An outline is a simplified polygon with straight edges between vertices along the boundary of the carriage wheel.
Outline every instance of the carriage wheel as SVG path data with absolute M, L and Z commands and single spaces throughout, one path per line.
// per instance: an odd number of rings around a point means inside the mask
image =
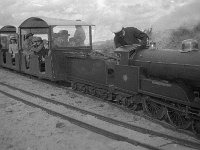
M 147 115 L 151 116 L 152 117 L 160 120 L 164 117 L 165 113 L 165 107 L 161 105 L 150 100 L 149 96 L 148 98 L 144 99 L 143 106 L 144 111 L 148 114 Z
M 186 113 L 181 112 L 177 110 L 175 110 L 172 108 L 167 108 L 167 117 L 170 123 L 171 124 L 176 127 L 183 129 L 187 129 L 191 124 L 191 120 L 186 116 Z M 180 106 L 179 107 L 180 109 Z
M 77 89 L 77 84 L 76 83 L 72 83 L 72 89 L 75 90 Z
M 200 120 L 194 120 L 192 124 L 192 129 L 193 133 L 198 134 L 196 135 L 200 135 Z
M 115 100 L 117 104 L 122 105 L 122 96 L 121 95 L 117 95 Z
M 90 90 L 90 94 L 93 96 L 97 95 L 96 94 L 96 92 L 95 88 L 93 88 Z
M 87 93 L 87 86 L 83 85 L 82 86 L 80 90 L 82 93 Z
M 76 90 L 79 91 L 80 91 L 81 88 L 80 83 L 76 83 Z

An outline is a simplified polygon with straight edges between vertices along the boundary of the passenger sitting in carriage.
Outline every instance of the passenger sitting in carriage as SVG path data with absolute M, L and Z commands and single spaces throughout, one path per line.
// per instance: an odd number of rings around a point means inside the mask
M 53 41 L 53 45 L 56 47 L 67 47 L 69 42 L 68 43 L 68 39 L 70 34 L 69 35 L 67 30 L 60 30 L 59 32 L 54 34 Z
M 76 30 L 74 34 L 74 38 L 75 46 L 84 46 L 84 42 L 86 38 L 85 32 L 82 26 L 80 25 L 76 25 L 75 28 L 76 26 Z
M 31 50 L 35 55 L 39 55 L 38 56 L 39 63 L 41 63 L 45 60 L 45 56 L 49 55 L 48 54 L 48 50 L 46 48 L 45 50 L 44 43 L 41 37 L 35 37 L 33 40 L 34 45 L 32 49 Z
M 15 62 L 15 54 L 18 53 L 18 48 L 16 36 L 15 38 L 14 36 L 10 38 L 10 42 L 8 52 L 11 53 L 12 59 L 12 63 L 14 66 Z
M 15 54 L 18 53 L 18 48 L 17 41 L 16 37 L 11 37 L 10 40 L 9 48 L 8 52 L 12 54 L 12 58 L 15 58 Z
M 34 46 L 33 43 L 33 35 L 35 34 L 31 33 L 29 33 L 25 36 L 25 40 L 23 46 L 23 53 L 26 55 L 30 55 L 30 52 L 32 51 L 30 51 L 33 46 Z
M 76 26 L 76 31 L 74 33 L 74 37 L 71 37 L 69 40 L 69 47 L 75 47 L 84 46 L 85 45 L 84 42 L 86 38 L 85 32 L 82 26 L 80 25 L 76 25 L 75 28 Z

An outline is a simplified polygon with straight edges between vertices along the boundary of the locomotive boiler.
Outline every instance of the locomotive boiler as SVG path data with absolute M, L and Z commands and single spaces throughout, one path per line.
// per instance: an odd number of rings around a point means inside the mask
M 130 65 L 138 66 L 142 67 L 143 74 L 160 79 L 167 80 L 174 82 L 181 82 L 191 87 L 200 87 L 200 51 L 199 51 L 197 42 L 193 40 L 184 40 L 182 44 L 182 49 L 180 50 L 164 49 L 158 49 L 154 48 L 142 50 L 138 50 L 136 53 L 129 62 Z

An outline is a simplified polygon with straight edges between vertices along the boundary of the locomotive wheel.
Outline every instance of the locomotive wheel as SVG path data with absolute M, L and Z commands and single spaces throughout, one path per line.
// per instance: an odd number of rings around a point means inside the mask
M 128 108 L 133 111 L 136 111 L 141 110 L 142 107 L 140 106 L 142 106 L 141 99 L 140 95 L 137 95 L 133 97 L 129 97 L 128 100 L 128 104 L 127 108 Z
M 108 94 L 107 91 L 101 91 L 101 98 L 105 100 L 109 99 L 108 98 Z
M 132 98 L 125 97 L 121 97 L 121 104 L 126 107 L 134 111 L 137 109 L 137 104 L 132 101 Z
M 194 120 L 192 124 L 192 129 L 193 133 L 198 134 L 196 135 L 200 135 L 200 120 Z
M 88 93 L 93 96 L 95 96 L 96 92 L 94 87 L 90 86 L 88 88 Z
M 167 108 L 167 117 L 170 123 L 171 124 L 176 127 L 183 129 L 187 129 L 191 124 L 191 120 L 188 118 L 187 118 L 186 114 L 177 110 L 175 110 L 171 108 Z
M 136 111 L 138 107 L 138 104 L 136 103 L 131 103 L 129 104 L 128 104 L 127 108 L 129 108 L 131 110 Z
M 144 111 L 150 116 L 157 119 L 161 120 L 164 116 L 166 111 L 165 112 L 165 107 L 150 100 L 150 98 L 146 98 L 145 100 L 144 98 L 143 107 Z
M 121 102 L 123 106 L 127 107 L 128 105 L 128 99 L 126 97 L 122 97 Z
M 96 89 L 95 94 L 96 92 L 95 96 L 99 98 L 101 98 L 101 94 L 100 89 Z
M 96 91 L 95 88 L 92 88 L 90 92 L 91 95 L 94 96 L 96 95 Z

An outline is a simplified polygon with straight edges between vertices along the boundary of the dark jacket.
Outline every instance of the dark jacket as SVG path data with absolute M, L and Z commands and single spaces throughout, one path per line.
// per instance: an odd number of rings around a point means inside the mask
M 147 34 L 141 31 L 136 28 L 132 27 L 126 27 L 125 29 L 124 27 L 125 35 L 121 37 L 122 36 L 115 35 L 114 40 L 114 41 L 116 48 L 122 46 L 126 45 L 139 44 L 142 46 L 146 46 L 148 37 Z
M 36 55 L 38 55 L 40 61 L 41 59 L 42 61 L 42 57 L 45 58 L 45 57 L 48 53 L 48 50 L 45 49 L 44 44 L 43 42 L 41 43 L 35 47 L 31 49 L 34 53 Z

